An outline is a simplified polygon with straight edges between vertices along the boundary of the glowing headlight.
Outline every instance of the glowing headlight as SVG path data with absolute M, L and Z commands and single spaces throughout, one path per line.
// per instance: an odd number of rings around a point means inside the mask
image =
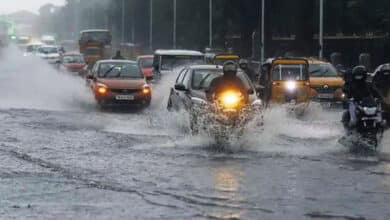
M 297 87 L 297 85 L 295 81 L 290 81 L 286 82 L 286 86 L 285 84 L 287 90 L 292 91 L 296 89 Z
M 377 107 L 373 107 L 369 108 L 368 107 L 364 107 L 363 110 L 365 114 L 369 116 L 374 115 L 375 115 L 377 111 Z
M 97 91 L 98 93 L 103 95 L 107 93 L 108 91 L 108 87 L 106 85 L 99 83 L 97 85 Z
M 220 99 L 222 103 L 223 106 L 227 108 L 233 108 L 237 107 L 240 101 L 240 94 L 236 92 L 229 91 L 224 93 L 223 93 Z
M 150 94 L 151 92 L 151 88 L 147 85 L 146 84 L 143 88 L 143 94 L 146 95 Z

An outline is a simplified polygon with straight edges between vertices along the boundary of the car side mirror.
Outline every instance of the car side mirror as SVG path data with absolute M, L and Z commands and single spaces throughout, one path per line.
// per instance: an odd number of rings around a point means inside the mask
M 175 86 L 175 90 L 182 91 L 188 91 L 184 84 L 176 84 Z

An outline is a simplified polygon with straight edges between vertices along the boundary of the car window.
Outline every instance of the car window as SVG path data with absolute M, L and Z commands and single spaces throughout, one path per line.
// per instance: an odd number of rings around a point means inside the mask
M 135 63 L 127 63 L 114 62 L 110 63 L 101 63 L 99 67 L 98 73 L 98 77 L 101 78 L 139 78 L 137 79 L 144 78 L 144 77 L 137 64 Z
M 141 59 L 140 60 L 140 66 L 143 68 L 152 68 L 153 66 L 153 58 L 143 58 Z
M 294 80 L 302 81 L 307 80 L 308 76 L 307 78 L 306 66 L 302 64 L 281 64 L 274 66 L 272 70 L 272 79 L 277 81 Z
M 192 73 L 191 75 L 192 70 L 189 70 L 184 73 L 183 82 L 182 82 L 187 88 L 190 84 L 190 80 Z
M 85 62 L 83 56 L 77 55 L 67 55 L 63 57 L 63 63 L 67 64 L 76 63 L 83 63 Z
M 222 70 L 216 69 L 196 69 L 198 70 L 194 70 L 192 76 L 192 89 L 197 90 L 204 90 L 208 88 L 211 82 L 214 78 L 222 75 Z
M 309 71 L 311 76 L 316 77 L 337 77 L 338 75 L 338 73 L 336 69 L 334 68 L 332 64 L 326 63 L 322 63 L 324 64 L 313 64 L 309 65 Z
M 58 49 L 55 47 L 42 47 L 38 49 L 39 53 L 49 54 L 52 53 L 58 53 Z
M 183 69 L 180 73 L 176 81 L 176 84 L 179 84 L 183 82 L 183 77 L 184 79 L 185 73 L 189 70 L 187 69 Z

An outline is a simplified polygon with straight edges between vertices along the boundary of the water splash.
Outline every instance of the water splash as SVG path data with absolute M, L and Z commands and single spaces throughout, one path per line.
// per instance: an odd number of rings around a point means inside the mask
M 16 47 L 10 47 L 5 51 L 0 59 L 0 88 L 2 88 L 0 95 L 0 107 L 5 109 L 14 108 L 67 111 L 70 110 L 82 111 L 89 107 L 93 106 L 93 99 L 91 94 L 86 87 L 84 81 L 80 78 L 72 76 L 68 74 L 59 72 L 42 60 L 34 56 L 25 57 Z

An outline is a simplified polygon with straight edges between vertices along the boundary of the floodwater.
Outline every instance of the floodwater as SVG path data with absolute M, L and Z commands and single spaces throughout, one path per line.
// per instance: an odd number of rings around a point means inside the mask
M 221 150 L 216 148 L 214 139 L 203 135 L 192 137 L 188 132 L 188 118 L 185 113 L 170 113 L 166 111 L 166 101 L 173 76 L 168 76 L 160 83 L 153 86 L 154 96 L 150 109 L 127 111 L 99 111 L 83 80 L 77 77 L 58 72 L 37 58 L 23 56 L 14 48 L 2 52 L 0 63 L 0 219 L 298 219 L 390 219 L 390 133 L 386 134 L 378 155 L 365 157 L 350 154 L 337 140 L 342 136 L 341 115 L 339 110 L 326 111 L 314 104 L 303 119 L 290 118 L 281 107 L 265 111 L 265 124 L 264 131 L 249 127 L 244 137 Z

